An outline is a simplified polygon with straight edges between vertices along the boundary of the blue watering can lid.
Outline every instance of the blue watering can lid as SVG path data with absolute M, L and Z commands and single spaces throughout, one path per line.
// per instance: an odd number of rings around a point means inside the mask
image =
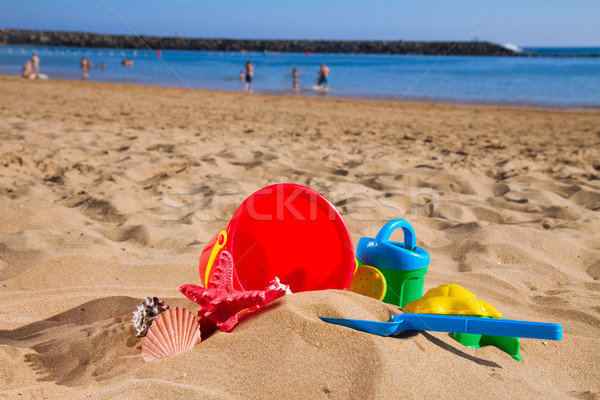
M 430 264 L 430 254 L 425 250 L 416 246 L 416 238 L 412 227 L 409 222 L 403 219 L 395 219 L 385 224 L 381 229 L 375 239 L 365 238 L 360 238 L 357 248 L 357 257 L 362 263 L 383 269 L 408 271 L 419 269 L 426 267 Z M 400 228 L 404 231 L 404 243 L 390 241 L 389 239 L 393 231 Z

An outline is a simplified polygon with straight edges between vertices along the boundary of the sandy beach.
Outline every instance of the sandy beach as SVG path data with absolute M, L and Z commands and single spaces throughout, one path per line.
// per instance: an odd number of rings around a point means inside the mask
M 600 110 L 568 110 L 293 97 L 67 81 L 32 81 L 0 76 L 0 398 L 44 399 L 187 398 L 220 399 L 576 398 L 600 400 Z M 467 349 L 445 333 L 427 332 L 396 337 L 379 337 L 324 323 L 318 316 L 386 320 L 401 309 L 354 293 L 333 290 L 291 294 L 246 317 L 232 333 L 215 332 L 186 354 L 144 363 L 130 315 L 145 296 L 157 296 L 170 305 L 198 309 L 177 290 L 184 283 L 199 284 L 198 258 L 206 242 L 224 227 L 239 203 L 259 188 L 278 182 L 293 182 L 317 190 L 334 203 L 346 221 L 355 245 L 361 237 L 374 237 L 386 221 L 405 217 L 415 228 L 418 244 L 432 255 L 424 290 L 446 283 L 459 284 L 498 309 L 506 318 L 563 324 L 563 341 L 521 340 L 522 362 L 493 347 Z

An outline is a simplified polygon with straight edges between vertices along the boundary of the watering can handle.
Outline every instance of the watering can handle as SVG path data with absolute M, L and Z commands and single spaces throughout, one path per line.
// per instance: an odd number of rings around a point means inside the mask
M 388 242 L 392 232 L 399 228 L 403 229 L 404 239 L 404 247 L 410 250 L 414 250 L 416 246 L 416 240 L 413 228 L 412 227 L 409 222 L 403 219 L 396 219 L 390 221 L 384 225 L 378 233 L 375 239 L 376 243 Z

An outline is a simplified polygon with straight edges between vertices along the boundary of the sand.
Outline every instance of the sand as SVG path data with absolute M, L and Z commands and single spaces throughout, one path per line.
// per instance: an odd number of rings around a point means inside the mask
M 596 110 L 567 110 L 435 104 L 296 97 L 283 97 L 81 82 L 29 81 L 0 76 L 0 398 L 86 398 L 343 399 L 425 398 L 600 398 L 600 112 Z M 320 322 L 318 316 L 385 320 L 400 309 L 354 293 L 333 290 L 292 294 L 249 316 L 231 333 L 215 332 L 189 353 L 145 364 L 130 320 L 132 311 L 145 295 L 159 296 L 170 305 L 198 309 L 177 290 L 183 283 L 199 283 L 197 264 L 203 245 L 225 225 L 239 202 L 257 189 L 278 182 L 292 182 L 311 187 L 327 196 L 344 216 L 355 244 L 363 236 L 373 237 L 388 219 L 404 217 L 414 225 L 419 245 L 430 252 L 432 260 L 425 284 L 426 290 L 444 283 L 458 283 L 500 310 L 506 318 L 561 323 L 565 331 L 562 342 L 522 339 L 520 363 L 494 347 L 472 349 L 461 346 L 445 333 L 422 333 L 383 338 Z

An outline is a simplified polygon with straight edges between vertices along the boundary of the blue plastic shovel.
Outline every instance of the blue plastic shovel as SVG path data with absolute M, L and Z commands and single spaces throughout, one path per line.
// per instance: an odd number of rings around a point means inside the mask
M 426 314 L 404 313 L 397 315 L 392 315 L 392 322 L 385 322 L 350 319 L 326 318 L 320 317 L 323 321 L 355 329 L 361 331 L 382 336 L 394 335 L 407 330 L 448 332 L 526 338 L 556 340 L 562 340 L 562 326 L 559 324 L 534 322 L 504 319 L 482 318 Z

